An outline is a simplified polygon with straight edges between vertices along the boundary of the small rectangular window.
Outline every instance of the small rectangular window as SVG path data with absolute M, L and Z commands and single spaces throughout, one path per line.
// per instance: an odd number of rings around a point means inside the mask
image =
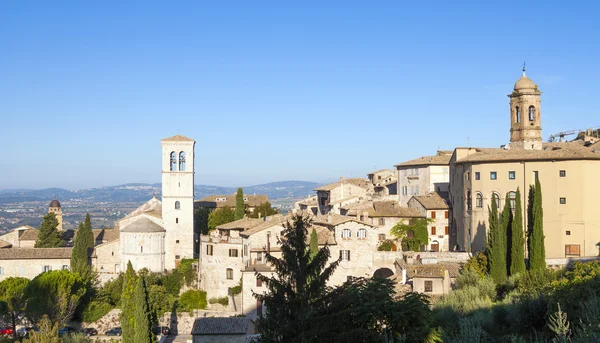
M 229 257 L 238 257 L 238 249 L 229 249 Z
M 436 219 L 436 212 L 434 211 L 431 212 L 431 217 L 432 219 Z
M 565 255 L 568 256 L 580 256 L 580 245 L 565 245 Z
M 514 180 L 516 177 L 516 175 L 515 171 L 509 171 L 509 178 L 510 180 Z
M 445 211 L 445 219 L 448 219 L 449 217 L 449 211 Z
M 566 231 L 566 235 L 569 236 L 571 235 L 571 231 Z
M 379 225 L 385 225 L 385 218 L 379 218 Z
M 62 270 L 69 270 L 69 265 L 62 265 Z
M 415 191 L 416 193 L 414 194 L 419 195 L 419 186 L 415 186 Z
M 140 246 L 140 252 L 143 253 L 143 246 Z
M 229 268 L 227 268 L 226 271 L 226 278 L 230 280 L 234 279 L 233 278 L 233 269 Z
M 47 272 L 52 270 L 51 266 L 47 265 L 45 265 L 46 266 L 43 266 L 42 270 L 44 271 L 42 272 Z
M 431 227 L 431 235 L 436 235 L 436 227 Z
M 497 172 L 490 172 L 490 180 L 496 180 L 497 178 Z
M 176 240 L 176 244 L 179 244 L 181 242 L 178 240 Z
M 447 226 L 445 226 L 445 235 L 449 235 L 449 227 Z
M 212 256 L 213 254 L 213 245 L 207 245 L 207 250 L 206 254 Z
M 248 256 L 248 244 L 245 244 L 243 248 L 244 250 L 243 249 L 244 256 Z
M 178 219 L 177 217 L 175 223 L 176 221 L 176 225 L 178 222 Z
M 566 198 L 562 197 L 561 199 L 560 197 L 560 204 L 566 204 Z
M 350 250 L 340 250 L 340 259 L 343 261 L 350 261 Z
M 559 176 L 562 177 L 566 177 L 566 170 L 560 170 L 559 172 Z
M 180 255 L 175 255 L 175 259 L 178 260 L 180 260 Z
M 475 172 L 475 180 L 480 180 L 480 172 Z
M 256 286 L 258 287 L 262 287 L 262 281 L 261 279 L 257 277 L 256 280 Z
M 384 241 L 386 239 L 386 235 L 384 234 L 379 234 L 378 236 L 380 241 Z
M 4 275 L 4 272 L 3 267 L 0 267 L 0 275 Z
M 424 281 L 424 291 L 427 292 L 433 292 L 433 282 L 428 280 L 426 281 Z

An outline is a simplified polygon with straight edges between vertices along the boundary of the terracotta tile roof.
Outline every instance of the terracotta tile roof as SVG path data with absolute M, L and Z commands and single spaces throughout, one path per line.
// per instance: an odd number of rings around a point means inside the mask
M 187 141 L 196 142 L 192 139 L 179 134 L 172 136 L 161 140 L 162 142 L 167 141 Z
M 437 209 L 448 209 L 449 207 L 447 201 L 438 194 L 437 193 L 433 193 L 428 195 L 413 196 L 424 208 L 428 210 Z
M 166 231 L 162 226 L 157 224 L 153 221 L 145 217 L 141 217 L 134 220 L 126 225 L 119 230 L 122 232 L 138 232 L 143 233 L 160 232 L 164 232 Z
M 110 229 L 104 228 L 106 229 L 93 229 L 94 239 L 95 241 L 106 242 L 117 240 L 120 238 L 120 230 L 116 229 Z M 75 232 L 75 237 L 77 234 L 77 232 Z
M 441 154 L 434 156 L 425 156 L 415 159 L 403 162 L 396 165 L 394 167 L 416 166 L 439 165 L 449 165 L 452 155 L 448 154 Z
M 38 229 L 28 229 L 23 232 L 23 233 L 19 238 L 19 240 L 24 241 L 36 241 L 39 233 Z
M 389 201 L 382 201 L 368 202 L 356 204 L 350 204 L 341 208 L 348 211 L 348 215 L 359 216 L 366 212 L 369 217 L 390 217 L 409 218 L 422 217 L 422 215 L 415 209 L 403 207 L 396 201 L 391 200 Z
M 246 317 L 206 317 L 204 318 L 197 318 L 194 323 L 191 334 L 193 335 L 245 335 L 247 331 L 250 320 Z
M 217 226 L 216 229 L 221 230 L 245 230 L 258 225 L 262 223 L 263 221 L 262 219 L 245 217 L 244 218 L 228 223 Z
M 369 189 L 369 186 L 370 182 L 368 179 L 358 178 L 351 178 L 347 179 L 344 179 L 340 181 L 319 187 L 314 189 L 316 191 L 330 191 L 342 185 L 340 184 L 351 184 L 355 186 L 360 187 L 365 189 Z
M 299 205 L 305 205 L 303 206 L 311 207 L 318 206 L 318 202 L 317 197 L 310 197 L 312 198 L 305 199 L 298 202 Z
M 197 200 L 194 202 L 196 206 L 201 207 L 215 207 L 219 208 L 227 206 L 235 208 L 236 204 L 236 194 L 230 195 L 211 195 L 199 200 Z M 249 207 L 255 207 L 259 205 L 269 201 L 268 196 L 266 195 L 248 195 L 244 194 L 244 198 L 246 198 L 245 205 Z M 216 201 L 217 198 L 223 199 L 223 198 L 227 199 L 224 201 Z
M 334 227 L 350 221 L 356 222 L 367 226 L 374 227 L 373 225 L 358 220 L 354 217 L 338 215 L 339 214 L 331 214 L 327 215 L 315 216 L 311 222 L 315 225 L 329 227 Z
M 30 259 L 70 259 L 71 257 L 72 248 L 10 248 L 8 249 L 0 249 L 0 260 Z M 91 256 L 96 256 L 93 254 L 94 250 L 90 248 L 88 254 Z
M 543 143 L 541 150 L 508 149 L 498 148 L 474 148 L 476 152 L 463 158 L 454 162 L 456 164 L 482 162 L 509 162 L 553 160 L 600 160 L 600 149 L 594 145 L 589 146 L 585 146 L 583 141 L 579 140 L 577 141 L 565 142 Z
M 315 230 L 317 231 L 318 241 L 318 245 L 333 245 L 337 244 L 337 243 L 333 234 L 330 229 L 324 227 L 314 226 Z M 309 234 L 307 238 L 308 239 L 308 243 L 310 243 L 310 234 L 312 233 L 312 229 L 308 229 Z
M 366 175 L 372 175 L 381 173 L 388 172 L 391 174 L 393 174 L 393 171 L 388 169 L 381 169 L 376 171 L 375 171 L 368 174 Z
M 288 215 L 284 216 L 280 214 L 277 214 L 272 216 L 266 217 L 266 220 L 262 219 L 257 219 L 259 220 L 258 224 L 248 228 L 241 232 L 240 235 L 246 237 L 278 225 L 285 227 L 288 221 L 292 221 L 292 215 Z
M 12 246 L 12 244 L 3 240 L 0 240 L 0 249 L 11 248 Z

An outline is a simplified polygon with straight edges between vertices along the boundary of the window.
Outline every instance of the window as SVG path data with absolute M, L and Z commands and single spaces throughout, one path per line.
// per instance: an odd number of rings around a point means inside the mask
M 445 235 L 449 235 L 449 227 L 447 226 L 445 226 Z
M 227 268 L 226 271 L 226 277 L 228 280 L 232 280 L 233 278 L 233 269 L 229 268 Z
M 256 286 L 258 287 L 262 287 L 262 281 L 258 276 L 256 279 Z
M 516 207 L 516 193 L 514 192 L 509 192 L 508 197 L 508 199 L 510 203 L 510 207 L 513 211 Z
M 386 235 L 384 234 L 379 234 L 378 237 L 380 241 L 382 241 L 386 240 Z
M 52 267 L 48 265 L 44 265 L 46 266 L 42 266 L 44 267 L 42 268 L 43 272 L 47 272 L 52 270 Z
M 351 237 L 351 230 L 349 229 L 343 229 L 342 232 L 342 239 L 350 239 Z
M 480 172 L 475 172 L 475 180 L 480 180 Z
M 176 171 L 177 169 L 177 159 L 176 154 L 174 151 L 170 153 L 170 171 Z
M 175 255 L 175 259 L 178 260 L 182 259 L 181 258 L 180 255 Z
M 185 171 L 186 167 L 186 163 L 185 152 L 181 151 L 179 154 L 179 171 Z
M 229 257 L 238 257 L 238 249 L 229 249 Z
M 360 217 L 360 221 L 364 221 L 364 215 L 361 215 Z
M 364 240 L 365 238 L 366 240 L 367 234 L 367 230 L 363 228 L 364 229 L 359 229 L 358 232 L 358 239 Z
M 449 217 L 449 211 L 445 211 L 445 219 L 448 219 Z
M 562 197 L 560 199 L 560 204 L 566 204 L 566 198 Z
M 385 225 L 385 218 L 379 218 L 379 225 Z
M 176 218 L 175 222 L 177 225 L 178 221 L 178 218 Z
M 206 254 L 212 256 L 213 254 L 213 245 L 207 245 L 207 250 Z
M 509 178 L 510 180 L 514 180 L 516 177 L 516 175 L 515 171 L 509 171 Z
M 415 194 L 418 195 L 419 195 L 419 186 L 415 186 Z
M 181 202 L 177 201 L 175 203 L 175 209 L 178 210 L 180 209 L 180 203 Z
M 69 270 L 69 265 L 62 265 L 62 268 L 60 269 L 65 270 Z
M 436 235 L 436 227 L 431 227 L 431 235 Z
M 143 253 L 143 246 L 140 246 L 140 252 Z
M 476 207 L 478 208 L 482 208 L 483 206 L 483 198 L 481 193 L 477 193 L 476 196 Z
M 432 219 L 436 219 L 436 212 L 434 211 L 431 212 L 431 217 Z
M 258 263 L 262 262 L 263 253 L 261 252 L 257 252 L 257 255 L 256 262 L 260 262 Z
M 424 292 L 433 292 L 433 281 L 427 280 L 425 281 L 424 282 Z
M 580 245 L 565 245 L 565 255 L 568 256 L 580 256 Z
M 490 180 L 496 180 L 497 178 L 497 172 L 493 171 L 494 172 L 490 172 Z
M 529 109 L 529 121 L 534 121 L 535 119 L 535 108 L 534 106 L 530 106 Z
M 257 301 L 257 307 L 256 305 L 257 311 L 257 316 L 258 316 L 262 317 L 263 313 L 263 306 L 262 301 L 258 300 Z
M 500 208 L 500 198 L 498 193 L 493 193 L 492 195 L 492 199 L 495 200 L 497 207 L 498 208 Z
M 470 179 L 470 173 L 469 172 L 465 172 L 465 177 L 468 182 Z
M 4 275 L 3 267 L 0 267 L 0 275 Z
M 566 170 L 560 170 L 559 172 L 559 176 L 562 177 L 566 177 Z
M 467 208 L 468 210 L 472 210 L 472 195 L 470 190 L 468 190 L 467 193 L 466 200 L 467 204 Z
M 178 240 L 176 240 L 176 244 L 179 244 L 181 242 Z
M 521 119 L 521 112 L 519 107 L 517 106 L 515 110 L 516 116 L 516 123 L 520 123 Z
M 114 252 L 115 251 L 111 252 L 112 256 L 114 256 Z
M 350 261 L 350 250 L 340 250 L 340 259 L 343 261 Z
M 570 231 L 566 231 L 566 235 L 569 236 L 571 235 L 571 232 Z

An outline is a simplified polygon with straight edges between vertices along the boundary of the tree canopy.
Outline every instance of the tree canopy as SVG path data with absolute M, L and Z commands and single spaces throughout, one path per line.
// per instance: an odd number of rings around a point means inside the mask
M 231 222 L 235 221 L 235 211 L 228 206 L 223 206 L 225 207 L 218 208 L 211 212 L 208 218 L 208 230 L 210 231 L 214 230 L 217 226 Z
M 73 251 L 72 249 L 71 264 L 71 270 L 81 274 L 87 274 L 90 267 L 88 257 L 88 249 L 93 248 L 94 246 L 94 239 L 91 221 L 89 214 L 86 214 L 84 223 L 80 223 L 75 237 Z
M 126 272 L 125 272 L 122 286 L 120 322 L 122 330 L 122 343 L 136 343 L 135 338 L 135 308 L 134 295 L 137 283 L 137 276 L 132 266 L 131 261 L 128 261 Z
M 535 186 L 530 187 L 529 216 L 529 270 L 542 270 L 546 268 L 545 255 L 545 248 L 543 226 L 542 190 L 539 179 L 536 179 Z
M 0 282 L 0 301 L 5 303 L 5 309 L 0 311 L 1 321 L 9 324 L 13 330 L 15 340 L 17 337 L 16 328 L 21 322 L 24 317 L 28 299 L 25 292 L 27 286 L 29 282 L 28 279 L 20 277 L 10 277 Z
M 61 247 L 64 243 L 62 239 L 61 234 L 57 229 L 58 225 L 58 221 L 54 213 L 50 212 L 44 216 L 39 230 L 38 237 L 35 244 L 35 248 L 52 248 Z
M 523 217 L 521 194 L 519 188 L 517 188 L 516 195 L 516 200 L 514 217 L 512 222 L 510 238 L 511 238 L 510 259 L 510 274 L 514 275 L 525 272 L 526 269 L 525 264 L 524 246 Z
M 253 211 L 248 214 L 248 217 L 252 218 L 256 218 L 274 215 L 274 214 L 278 214 L 280 212 L 278 210 L 273 208 L 270 202 L 266 202 L 262 203 L 255 207 Z

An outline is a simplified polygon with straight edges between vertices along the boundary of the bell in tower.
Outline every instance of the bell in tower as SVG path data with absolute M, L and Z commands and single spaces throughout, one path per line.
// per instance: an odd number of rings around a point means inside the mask
M 526 76 L 525 64 L 524 63 L 522 77 L 515 83 L 513 92 L 507 96 L 510 98 L 511 127 L 510 132 L 510 149 L 542 150 L 541 110 L 540 106 L 542 93 L 534 82 Z

